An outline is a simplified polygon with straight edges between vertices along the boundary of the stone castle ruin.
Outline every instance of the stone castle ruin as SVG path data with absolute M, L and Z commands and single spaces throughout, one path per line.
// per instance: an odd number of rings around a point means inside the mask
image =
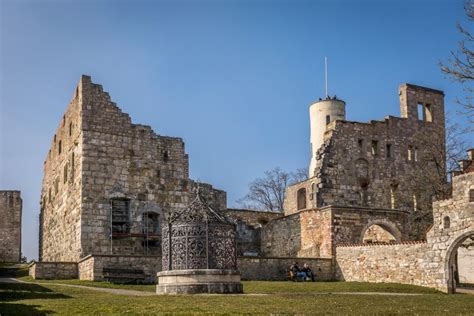
M 21 228 L 22 206 L 21 191 L 2 191 L 0 193 L 0 262 L 21 262 Z
M 244 279 L 285 279 L 288 266 L 298 257 L 316 269 L 319 280 L 333 280 L 338 279 L 400 282 L 426 285 L 448 291 L 448 283 L 458 271 L 454 264 L 456 255 L 436 252 L 434 247 L 460 241 L 455 233 L 472 234 L 472 202 L 466 202 L 466 191 L 473 191 L 472 174 L 466 166 L 472 164 L 472 151 L 462 174 L 454 178 L 453 199 L 432 204 L 447 187 L 446 176 L 439 172 L 445 165 L 444 95 L 442 91 L 406 84 L 399 87 L 401 117 L 388 117 L 383 120 L 366 123 L 345 121 L 346 104 L 335 97 L 316 102 L 310 106 L 311 132 L 311 159 L 308 179 L 287 188 L 283 213 L 228 209 L 226 203 L 226 193 L 207 184 L 199 184 L 210 206 L 235 221 L 237 265 Z M 133 124 L 129 116 L 121 111 L 99 84 L 93 84 L 89 76 L 82 76 L 71 101 L 54 136 L 44 166 L 40 219 L 40 261 L 31 265 L 30 274 L 37 278 L 77 278 L 91 280 L 131 279 L 154 282 L 157 271 L 162 271 L 162 226 L 170 213 L 185 209 L 194 198 L 191 188 L 196 184 L 189 177 L 188 157 L 182 139 L 158 135 L 148 126 Z M 400 272 L 405 264 L 396 254 L 404 252 L 423 257 L 426 264 L 417 266 L 411 279 L 385 270 L 382 265 L 378 272 L 355 258 L 369 257 L 375 261 L 383 253 L 388 253 L 386 261 L 400 262 Z M 440 218 L 450 217 L 450 230 L 438 230 Z M 437 266 L 428 262 L 436 257 Z M 426 277 L 419 276 L 429 270 Z

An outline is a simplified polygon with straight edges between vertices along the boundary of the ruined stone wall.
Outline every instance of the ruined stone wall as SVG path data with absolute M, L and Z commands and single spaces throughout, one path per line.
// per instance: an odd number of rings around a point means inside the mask
M 388 116 L 385 120 L 366 123 L 343 121 L 334 121 L 328 125 L 323 146 L 316 153 L 317 160 L 315 177 L 291 186 L 286 190 L 285 201 L 285 214 L 291 214 L 305 208 L 298 207 L 298 191 L 306 190 L 306 208 L 320 207 L 328 205 L 402 209 L 422 213 L 430 210 L 434 193 L 432 189 L 434 181 L 443 182 L 443 176 L 439 177 L 438 170 L 444 170 L 444 134 L 444 96 L 442 92 L 410 85 L 400 87 L 400 103 L 402 118 Z M 429 106 L 431 115 L 428 120 L 420 120 L 415 116 L 418 101 Z M 423 236 L 431 223 L 431 217 L 413 233 L 413 238 Z
M 324 208 L 303 211 L 273 220 L 263 227 L 262 236 L 262 253 L 267 256 L 310 257 L 316 257 L 331 258 L 334 254 L 334 247 L 339 244 L 348 243 L 361 243 L 365 232 L 375 225 L 379 226 L 392 234 L 397 241 L 405 240 L 408 234 L 406 222 L 408 213 L 400 210 L 388 210 L 357 207 L 337 207 L 329 206 Z
M 22 210 L 22 201 L 20 191 L 0 191 L 0 262 L 19 262 L 21 259 L 21 232 Z
M 235 209 L 229 209 L 222 212 L 223 215 L 234 220 L 237 226 L 237 233 L 236 237 L 237 247 L 237 256 L 254 255 L 261 255 L 261 230 L 267 223 L 273 219 L 283 216 L 283 213 L 269 212 L 264 212 L 251 210 Z
M 78 274 L 80 280 L 103 281 L 104 280 L 103 269 L 108 268 L 129 269 L 134 270 L 139 269 L 143 270 L 145 277 L 145 282 L 150 283 L 156 283 L 156 274 L 162 270 L 162 261 L 161 256 L 141 256 L 131 255 L 127 256 L 119 255 L 89 255 L 78 262 Z
M 267 257 L 238 257 L 238 268 L 241 273 L 242 280 L 255 280 L 278 281 L 288 280 L 288 274 L 289 268 L 296 260 L 301 267 L 306 262 L 314 272 L 316 281 L 327 281 L 333 279 L 332 259 L 314 258 L 301 258 Z
M 83 77 L 79 83 L 52 139 L 50 148 L 43 166 L 44 172 L 40 203 L 39 254 L 39 261 L 75 261 L 81 256 L 81 225 L 80 218 L 82 197 L 81 193 L 82 181 L 82 149 L 83 142 L 82 121 L 83 89 L 86 89 Z
M 48 279 L 52 280 L 57 279 L 78 279 L 78 264 L 75 262 L 33 262 L 29 267 L 29 274 L 32 278 L 37 279 Z
M 430 249 L 426 243 L 414 243 L 412 244 L 399 244 L 389 245 L 377 244 L 354 246 L 338 246 L 336 249 L 336 257 L 337 261 L 335 272 L 337 280 L 361 282 L 389 282 L 410 284 L 423 285 L 424 270 L 429 264 L 425 257 L 426 252 Z
M 121 111 L 99 84 L 92 83 L 90 76 L 82 76 L 71 102 L 54 136 L 44 167 L 44 175 L 41 199 L 40 228 L 40 261 L 76 261 L 89 254 L 161 255 L 161 224 L 170 210 L 183 208 L 193 195 L 191 188 L 197 184 L 189 178 L 188 159 L 182 139 L 158 135 L 148 126 L 133 124 L 129 115 Z M 219 209 L 226 209 L 226 193 L 202 182 L 200 187 L 213 206 Z M 126 206 L 126 229 L 112 229 L 112 204 L 119 202 Z M 146 229 L 153 217 L 153 231 Z
M 455 286 L 456 258 L 459 247 L 469 238 L 474 238 L 474 199 L 470 201 L 470 193 L 474 188 L 474 172 L 460 175 L 453 178 L 453 195 L 451 199 L 435 202 L 433 206 L 433 225 L 427 235 L 427 243 L 400 244 L 390 245 L 373 245 L 345 246 L 340 244 L 336 249 L 336 260 L 337 266 L 336 275 L 338 279 L 349 281 L 387 282 L 407 283 L 431 287 L 446 292 L 452 292 Z

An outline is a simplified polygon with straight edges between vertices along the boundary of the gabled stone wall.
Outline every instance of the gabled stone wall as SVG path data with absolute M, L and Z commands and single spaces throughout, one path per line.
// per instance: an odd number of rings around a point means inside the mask
M 19 262 L 21 259 L 21 233 L 22 211 L 22 200 L 20 191 L 0 191 L 0 262 Z
M 183 140 L 179 138 L 158 135 L 148 126 L 132 123 L 131 118 L 118 107 L 100 85 L 94 84 L 89 76 L 82 76 L 71 101 L 55 134 L 44 167 L 44 174 L 41 198 L 40 227 L 40 261 L 76 261 L 89 254 L 161 255 L 161 237 L 159 228 L 150 234 L 145 232 L 148 216 L 156 216 L 159 227 L 170 210 L 184 207 L 192 194 L 191 189 L 196 183 L 189 179 L 188 160 Z M 111 204 L 113 199 L 127 200 L 127 219 L 128 228 L 125 233 L 112 231 Z M 202 191 L 218 209 L 226 209 L 226 193 L 207 184 L 200 184 Z

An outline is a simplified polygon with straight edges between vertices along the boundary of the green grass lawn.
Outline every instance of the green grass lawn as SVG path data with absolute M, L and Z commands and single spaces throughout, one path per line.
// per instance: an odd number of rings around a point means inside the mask
M 314 283 L 268 282 L 249 281 L 244 283 L 244 291 L 250 295 L 215 295 L 134 297 L 98 292 L 93 290 L 65 287 L 54 285 L 50 281 L 45 284 L 0 284 L 0 315 L 43 315 L 47 314 L 70 315 L 98 315 L 121 314 L 136 315 L 166 313 L 260 313 L 267 314 L 271 313 L 288 314 L 296 313 L 313 314 L 423 314 L 427 315 L 442 314 L 474 314 L 474 295 L 446 295 L 432 290 L 414 286 L 394 284 L 375 284 L 347 282 L 318 282 Z M 324 294 L 328 292 L 390 292 L 419 293 L 424 295 L 410 296 L 349 295 Z M 144 285 L 114 285 L 99 281 L 95 286 L 113 287 L 149 291 L 154 290 L 154 286 Z M 72 284 L 90 285 L 89 282 L 72 280 L 58 282 Z

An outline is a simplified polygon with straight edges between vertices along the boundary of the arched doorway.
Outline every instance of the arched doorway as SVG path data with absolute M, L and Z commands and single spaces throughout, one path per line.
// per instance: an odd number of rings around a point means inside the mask
M 359 243 L 393 243 L 401 241 L 401 233 L 399 229 L 393 223 L 386 221 L 374 221 L 369 223 L 362 229 L 360 238 Z
M 447 265 L 446 269 L 447 277 L 448 293 L 455 293 L 460 284 L 471 285 L 474 287 L 474 284 L 469 283 L 474 276 L 472 274 L 472 262 L 470 258 L 473 258 L 474 244 L 474 231 L 469 231 L 456 238 L 455 240 L 449 248 L 447 254 Z

